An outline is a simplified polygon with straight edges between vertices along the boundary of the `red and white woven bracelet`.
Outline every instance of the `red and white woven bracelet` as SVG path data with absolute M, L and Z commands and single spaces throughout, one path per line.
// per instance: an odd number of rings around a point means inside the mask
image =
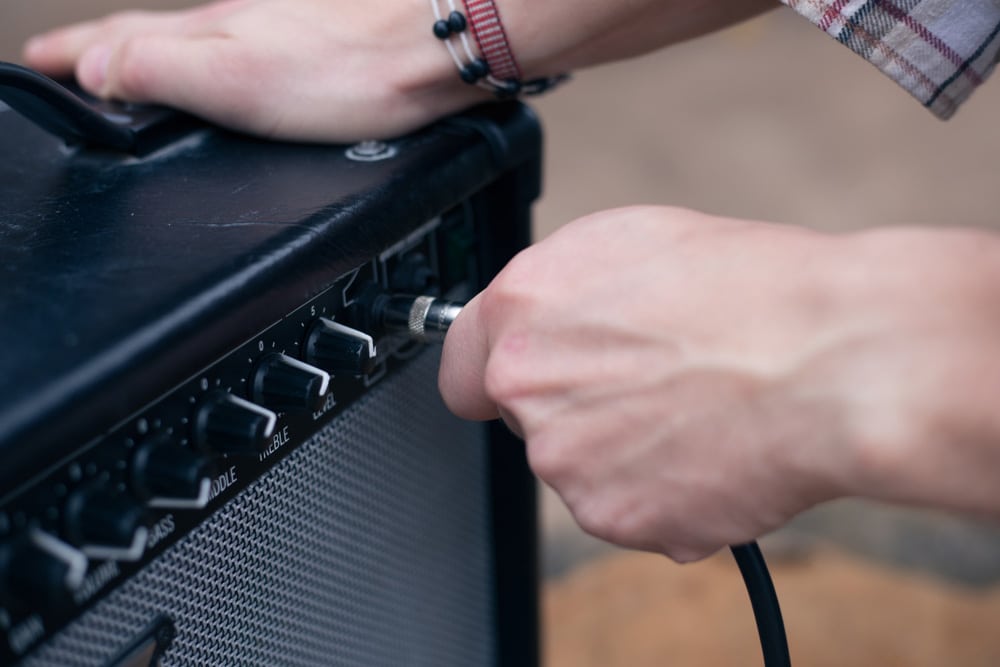
M 513 54 L 497 8 L 493 0 L 463 0 L 473 33 L 492 74 L 501 80 L 522 80 L 522 74 Z
M 435 18 L 433 34 L 443 42 L 459 70 L 460 77 L 466 83 L 479 86 L 491 91 L 499 98 L 507 98 L 520 94 L 535 95 L 546 91 L 568 79 L 568 74 L 523 81 L 521 71 L 513 55 L 496 7 L 493 0 L 463 0 L 469 19 L 457 9 L 456 0 L 430 0 Z M 473 52 L 465 30 L 471 27 L 483 57 L 477 57 Z M 439 1 L 446 2 L 447 14 L 440 9 Z

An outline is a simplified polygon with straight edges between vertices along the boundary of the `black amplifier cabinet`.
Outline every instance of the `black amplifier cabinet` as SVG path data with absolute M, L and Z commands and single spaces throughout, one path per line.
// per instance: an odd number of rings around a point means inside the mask
M 384 333 L 368 315 L 373 294 L 428 293 L 460 298 L 473 294 L 529 239 L 529 207 L 539 189 L 540 129 L 528 109 L 512 103 L 474 111 L 386 145 L 331 147 L 271 143 L 203 127 L 146 148 L 143 157 L 64 145 L 2 105 L 0 116 L 0 665 L 312 665 L 531 666 L 538 661 L 534 486 L 521 447 L 501 426 L 461 422 L 446 411 L 435 388 L 439 349 Z

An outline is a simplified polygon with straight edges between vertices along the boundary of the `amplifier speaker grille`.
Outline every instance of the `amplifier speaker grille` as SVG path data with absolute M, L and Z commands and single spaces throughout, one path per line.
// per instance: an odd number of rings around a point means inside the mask
M 220 508 L 212 517 L 65 629 L 28 659 L 25 665 L 105 665 L 158 615 L 165 614 L 176 623 L 177 637 L 162 663 L 166 666 L 263 665 L 454 666 L 488 665 L 496 662 L 491 521 L 489 505 L 488 444 L 483 426 L 459 421 L 448 413 L 436 390 L 438 352 L 430 348 L 385 379 L 257 481 Z

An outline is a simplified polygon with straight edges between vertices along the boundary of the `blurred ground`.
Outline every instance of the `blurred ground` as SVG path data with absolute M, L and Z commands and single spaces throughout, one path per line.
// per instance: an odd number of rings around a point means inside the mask
M 566 88 L 535 103 L 547 129 L 546 192 L 537 209 L 536 236 L 543 237 L 564 222 L 596 210 L 639 202 L 687 206 L 715 213 L 780 221 L 839 231 L 896 223 L 1000 225 L 1000 134 L 995 127 L 1000 98 L 1000 77 L 984 86 L 948 124 L 939 121 L 869 65 L 789 11 L 781 8 L 749 23 L 642 58 L 581 73 Z M 953 517 L 843 501 L 806 514 L 763 545 L 771 561 L 797 665 L 972 666 L 1000 664 L 1000 646 L 993 633 L 1000 609 L 1000 529 Z M 544 494 L 546 656 L 550 667 L 759 664 L 749 606 L 735 567 L 726 555 L 684 568 L 659 557 L 618 552 L 581 534 L 551 493 Z M 0 12 L 0 59 L 15 59 L 23 37 L 54 23 L 137 4 L 165 8 L 194 4 L 190 1 L 62 0 L 7 0 Z
M 679 567 L 656 555 L 632 553 L 591 561 L 547 586 L 544 610 L 547 623 L 547 667 L 661 667 L 665 666 L 722 667 L 760 664 L 760 650 L 746 593 L 732 560 L 725 554 L 695 565 Z M 1000 588 L 990 593 L 966 591 L 927 577 L 904 574 L 826 550 L 818 550 L 809 556 L 772 559 L 771 566 L 785 618 L 793 666 L 800 667 L 994 667 L 1000 663 L 1000 641 L 995 630 L 1000 613 Z

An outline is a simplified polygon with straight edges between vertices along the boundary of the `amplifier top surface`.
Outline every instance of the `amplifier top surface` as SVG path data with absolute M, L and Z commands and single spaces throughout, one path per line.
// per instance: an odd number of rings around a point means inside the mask
M 256 329 L 260 329 L 327 286 L 339 273 L 362 262 L 413 227 L 462 200 L 502 172 L 538 158 L 541 137 L 532 113 L 513 103 L 476 111 L 390 143 L 396 155 L 383 161 L 361 162 L 347 158 L 344 147 L 272 143 L 204 127 L 143 158 L 67 146 L 0 104 L 0 376 L 0 454 L 11 471 L 28 456 L 45 456 L 45 443 L 74 435 L 94 393 L 112 387 L 131 400 L 153 397 Z

